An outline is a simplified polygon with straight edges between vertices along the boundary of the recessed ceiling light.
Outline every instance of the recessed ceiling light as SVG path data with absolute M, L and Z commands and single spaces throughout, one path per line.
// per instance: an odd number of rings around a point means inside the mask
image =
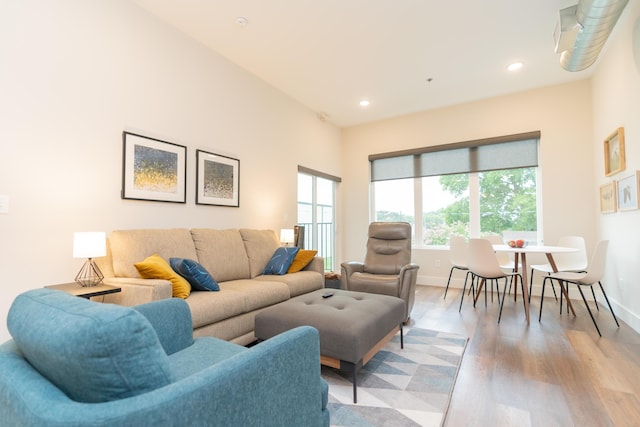
M 359 102 L 359 105 L 362 107 L 368 107 L 370 105 L 370 101 L 365 99 Z
M 240 16 L 236 18 L 236 23 L 239 27 L 243 28 L 248 24 L 248 20 L 246 17 Z
M 515 71 L 520 69 L 524 66 L 523 62 L 515 62 L 507 66 L 507 69 L 510 71 Z

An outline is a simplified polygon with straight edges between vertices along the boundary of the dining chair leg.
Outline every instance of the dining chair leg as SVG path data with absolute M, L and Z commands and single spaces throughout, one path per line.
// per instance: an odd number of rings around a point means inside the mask
M 449 277 L 447 283 L 445 290 L 444 296 L 443 299 L 446 299 L 446 297 L 450 283 L 452 275 L 453 272 L 455 267 L 452 267 L 450 271 Z
M 577 286 L 583 300 L 590 316 L 593 322 L 600 337 L 602 336 L 596 321 L 588 304 L 580 285 L 575 285 Z
M 547 279 L 546 276 L 543 280 L 541 295 L 540 307 L 539 316 L 539 323 L 541 320 L 542 311 L 544 299 L 544 295 L 546 284 Z
M 595 295 L 595 291 L 593 286 L 591 286 L 591 291 L 593 296 L 594 302 L 598 311 L 599 311 L 599 306 Z
M 502 313 L 504 302 L 504 301 L 506 298 L 507 285 L 508 281 L 509 281 L 507 277 L 505 277 L 505 283 L 503 289 L 503 294 L 502 299 L 500 305 L 500 309 L 499 313 L 498 324 L 500 323 Z
M 459 308 L 459 312 L 461 312 L 462 305 L 466 289 L 466 286 L 467 282 L 465 278 L 465 280 L 461 296 L 461 299 Z M 473 279 L 472 277 L 472 281 L 473 283 Z M 473 286 L 473 285 L 474 284 L 470 285 Z
M 620 327 L 619 323 L 615 314 L 610 303 L 602 285 L 600 281 L 598 283 L 607 303 L 607 305 L 608 305 L 615 322 L 618 327 Z

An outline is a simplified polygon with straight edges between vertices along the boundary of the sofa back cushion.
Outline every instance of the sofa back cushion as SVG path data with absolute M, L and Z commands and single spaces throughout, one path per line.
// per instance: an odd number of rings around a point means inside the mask
M 186 229 L 136 229 L 132 230 L 120 230 L 112 231 L 109 236 L 109 243 L 115 277 L 141 277 L 134 265 L 152 255 L 157 254 L 167 261 L 172 257 L 196 259 L 196 252 L 190 231 Z
M 239 230 L 235 229 L 220 230 L 212 229 L 192 229 L 191 234 L 197 256 L 197 260 L 211 275 L 218 282 L 233 280 L 246 279 L 250 278 L 249 261 Z
M 240 230 L 249 261 L 251 279 L 262 274 L 275 252 L 280 246 L 279 240 L 275 232 L 271 230 L 240 229 Z
M 33 367 L 72 399 L 81 402 L 104 402 L 135 396 L 169 384 L 174 380 L 168 357 L 149 321 L 139 312 L 131 308 L 108 304 L 100 304 L 59 291 L 47 289 L 36 289 L 19 295 L 10 308 L 7 320 L 8 329 L 24 356 Z

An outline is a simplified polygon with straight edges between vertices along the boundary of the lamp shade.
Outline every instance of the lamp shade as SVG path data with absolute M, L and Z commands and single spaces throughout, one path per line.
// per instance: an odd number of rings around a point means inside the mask
M 281 229 L 280 238 L 281 243 L 287 244 L 295 242 L 294 241 L 294 230 L 292 229 Z
M 101 257 L 106 255 L 106 236 L 104 232 L 74 232 L 73 251 L 73 258 L 88 258 Z

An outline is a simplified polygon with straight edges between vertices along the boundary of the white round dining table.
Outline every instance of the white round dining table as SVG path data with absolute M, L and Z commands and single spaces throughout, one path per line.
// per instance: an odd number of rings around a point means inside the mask
M 520 248 L 511 246 L 504 244 L 497 244 L 492 246 L 495 252 L 508 252 L 514 254 L 514 263 L 516 273 L 520 263 L 522 265 L 523 295 L 524 300 L 525 312 L 527 323 L 530 321 L 529 310 L 529 297 L 527 273 L 528 273 L 527 259 L 526 255 L 530 253 L 544 253 L 548 261 L 554 272 L 558 271 L 557 266 L 553 257 L 553 253 L 564 253 L 577 252 L 578 249 L 569 247 L 557 246 L 535 245 L 527 245 Z M 568 295 L 567 289 L 561 281 L 560 286 L 561 290 L 573 315 L 575 316 L 575 312 Z M 516 298 L 517 286 L 514 286 L 514 299 Z

